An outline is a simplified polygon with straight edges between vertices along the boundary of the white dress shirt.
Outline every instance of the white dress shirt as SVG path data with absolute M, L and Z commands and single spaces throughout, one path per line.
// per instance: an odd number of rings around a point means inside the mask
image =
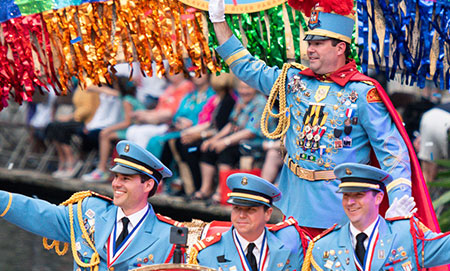
M 247 248 L 249 243 L 253 243 L 255 244 L 255 248 L 253 249 L 253 253 L 257 261 L 258 271 L 261 266 L 260 265 L 260 258 L 263 259 L 264 255 L 263 254 L 261 258 L 261 253 L 263 242 L 265 230 L 261 233 L 261 234 L 255 241 L 251 242 L 247 241 L 244 237 L 243 238 L 235 228 L 234 231 L 244 251 L 245 255 L 247 254 Z M 269 251 L 266 259 L 266 263 L 263 270 L 260 271 L 267 271 L 268 261 L 269 263 L 270 257 L 270 249 Z M 267 243 L 267 237 L 265 243 L 266 245 Z
M 379 215 L 363 232 L 367 235 L 367 237 L 364 241 L 363 243 L 366 250 L 367 250 L 368 245 L 370 237 L 372 233 L 375 229 L 375 226 L 380 217 Z M 353 248 L 355 249 L 357 240 L 356 241 L 356 236 L 362 231 L 360 231 L 353 226 L 351 222 L 350 225 L 350 234 Z

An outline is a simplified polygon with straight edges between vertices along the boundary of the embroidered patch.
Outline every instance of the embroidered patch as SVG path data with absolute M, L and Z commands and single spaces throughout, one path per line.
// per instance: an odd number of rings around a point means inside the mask
M 382 101 L 376 89 L 377 88 L 371 88 L 373 89 L 369 90 L 366 96 L 367 102 L 370 103 L 382 102 Z

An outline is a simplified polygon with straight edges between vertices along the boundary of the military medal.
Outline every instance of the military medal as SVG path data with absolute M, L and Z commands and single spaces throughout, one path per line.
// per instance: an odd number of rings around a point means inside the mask
M 343 143 L 342 140 L 339 139 L 342 134 L 343 130 L 339 129 L 335 128 L 337 129 L 334 129 L 333 134 L 334 132 L 334 137 L 336 138 L 334 142 L 334 145 L 335 149 L 339 149 L 343 147 Z
M 411 261 L 409 261 L 407 262 L 402 264 L 402 269 L 405 271 L 412 271 L 412 265 Z
M 358 94 L 354 91 L 352 91 L 349 96 L 350 101 L 353 103 L 355 103 L 358 98 Z
M 319 148 L 319 159 L 317 160 L 317 164 L 318 166 L 322 166 L 324 165 L 324 161 L 322 157 L 323 154 L 325 149 L 326 149 L 326 146 L 325 145 L 321 145 Z
M 385 259 L 385 251 L 383 250 L 379 250 L 378 253 L 378 259 Z
M 327 260 L 324 266 L 325 268 L 332 269 L 334 262 L 330 260 Z
M 288 84 L 288 91 L 293 93 L 306 90 L 306 84 L 301 80 L 301 76 L 297 74 L 293 76 Z
M 330 86 L 326 86 L 320 85 L 317 90 L 315 95 L 314 96 L 316 102 L 319 102 L 323 100 L 327 97 Z

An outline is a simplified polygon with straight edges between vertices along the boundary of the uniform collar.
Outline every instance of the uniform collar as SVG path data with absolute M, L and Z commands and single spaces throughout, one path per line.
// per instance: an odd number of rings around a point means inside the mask
M 355 61 L 354 60 L 350 60 L 349 62 L 337 70 L 333 72 L 328 74 L 320 75 L 315 73 L 309 68 L 306 69 L 300 72 L 299 73 L 299 74 L 307 76 L 314 77 L 318 80 L 321 81 L 332 81 L 336 83 L 341 86 L 345 86 L 349 81 L 351 79 L 352 75 L 358 72 Z
M 256 251 L 252 252 L 256 255 L 261 251 L 264 235 L 265 229 L 258 238 L 254 241 L 252 242 L 253 244 L 254 242 Z M 247 247 L 250 242 L 248 241 L 243 237 L 242 237 L 236 229 L 234 229 L 236 236 L 241 244 L 242 248 L 243 248 L 245 253 L 247 253 Z M 258 253 L 255 253 L 256 252 Z
M 139 222 L 146 213 L 148 208 L 149 208 L 148 203 L 146 206 L 137 212 L 131 215 L 127 216 L 124 213 L 121 208 L 117 208 L 117 211 L 116 222 L 119 222 L 123 217 L 127 217 L 128 218 L 130 222 L 131 228 L 134 228 Z
M 351 222 L 348 224 L 350 224 L 349 229 L 350 227 L 350 233 L 352 241 L 352 246 L 355 247 L 356 245 L 356 235 L 362 232 L 360 231 L 353 226 Z M 375 226 L 377 222 L 380 218 L 380 216 L 378 216 L 363 232 L 368 236 L 366 237 L 370 237 L 372 233 L 375 229 Z M 369 238 L 366 238 L 364 242 L 364 246 L 367 247 L 368 242 Z

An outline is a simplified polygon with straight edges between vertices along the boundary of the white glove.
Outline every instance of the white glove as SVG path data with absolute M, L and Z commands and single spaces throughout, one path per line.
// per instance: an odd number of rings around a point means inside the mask
M 417 208 L 414 208 L 416 204 L 413 197 L 407 196 L 409 195 L 404 195 L 401 199 L 395 198 L 393 202 L 390 206 L 386 212 L 385 216 L 386 218 L 401 217 L 413 215 L 417 210 Z
M 209 0 L 209 17 L 211 22 L 214 23 L 224 22 L 225 20 L 225 0 Z

